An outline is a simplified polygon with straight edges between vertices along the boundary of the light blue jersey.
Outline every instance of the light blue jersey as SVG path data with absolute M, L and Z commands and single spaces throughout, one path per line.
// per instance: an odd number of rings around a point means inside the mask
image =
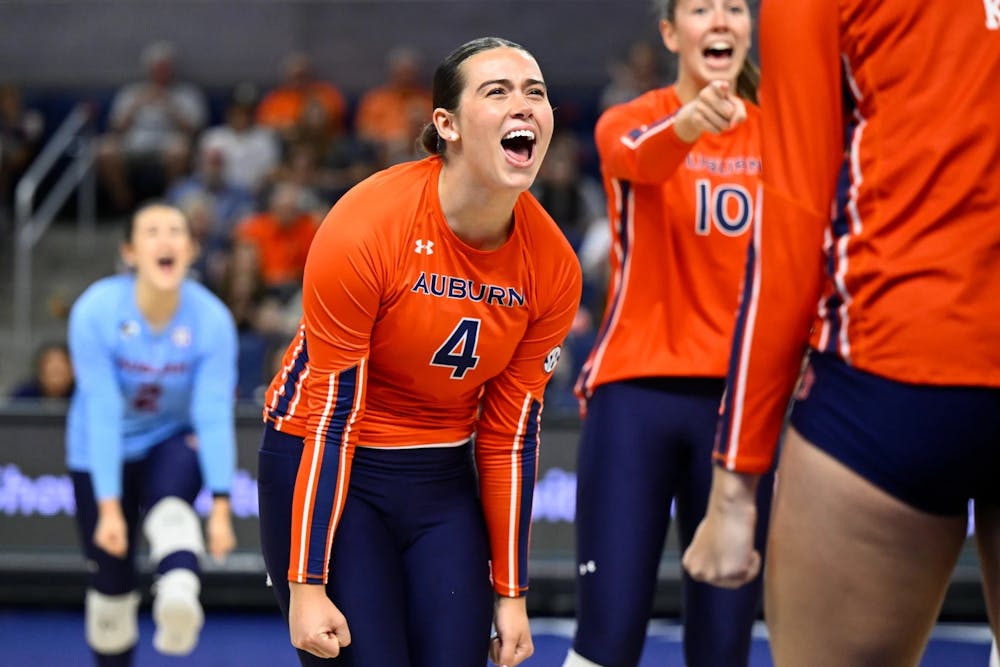
M 67 418 L 67 464 L 70 470 L 90 472 L 97 500 L 120 497 L 122 462 L 141 458 L 151 447 L 186 429 L 192 429 L 197 437 L 199 459 L 204 482 L 215 493 L 229 493 L 235 462 L 234 408 L 237 374 L 237 335 L 233 318 L 224 304 L 200 284 L 187 280 L 182 284 L 179 306 L 171 322 L 160 331 L 152 331 L 135 304 L 135 278 L 131 275 L 119 275 L 99 280 L 87 289 L 75 303 L 69 318 L 69 345 L 77 383 Z

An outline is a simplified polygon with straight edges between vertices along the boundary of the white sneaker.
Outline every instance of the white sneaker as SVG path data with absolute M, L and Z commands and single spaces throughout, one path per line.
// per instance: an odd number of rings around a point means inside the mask
M 193 571 L 183 569 L 175 569 L 163 574 L 156 583 L 152 613 L 156 628 L 153 641 L 154 647 L 160 654 L 181 656 L 189 654 L 197 644 L 201 627 L 204 623 L 204 614 L 198 598 L 200 591 L 200 581 Z

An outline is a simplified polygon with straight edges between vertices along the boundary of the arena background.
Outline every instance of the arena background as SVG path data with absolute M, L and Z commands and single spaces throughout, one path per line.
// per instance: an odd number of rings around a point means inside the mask
M 429 68 L 459 43 L 488 33 L 520 41 L 536 55 L 548 81 L 559 121 L 586 133 L 596 118 L 596 102 L 612 61 L 621 58 L 632 41 L 646 40 L 659 44 L 650 0 L 73 0 L 1 0 L 0 5 L 0 81 L 17 83 L 27 104 L 44 112 L 48 134 L 80 100 L 93 103 L 100 128 L 114 89 L 141 76 L 139 53 L 151 40 L 168 39 L 176 45 L 179 77 L 201 85 L 208 94 L 217 121 L 226 96 L 236 82 L 253 81 L 265 89 L 278 81 L 284 56 L 299 49 L 312 55 L 319 75 L 336 83 L 353 103 L 361 91 L 383 80 L 385 53 L 402 44 L 422 50 Z M 74 524 L 72 491 L 63 462 L 63 407 L 0 405 L 0 612 L 11 614 L 27 608 L 82 607 L 84 571 Z M 30 339 L 15 335 L 11 308 L 13 249 L 10 221 L 0 218 L 0 396 L 29 370 L 31 351 L 39 340 L 65 336 L 56 301 L 70 302 L 90 281 L 113 270 L 118 232 L 99 224 L 80 235 L 70 206 L 36 247 Z M 573 616 L 573 507 L 578 420 L 572 410 L 546 410 L 532 537 L 532 615 Z M 240 471 L 233 498 L 240 549 L 223 566 L 208 564 L 203 598 L 209 609 L 273 608 L 256 543 L 256 449 L 260 431 L 259 408 L 249 403 L 241 406 L 238 427 Z M 971 540 L 956 569 L 941 619 L 982 623 L 985 617 L 975 552 Z M 676 618 L 680 611 L 678 556 L 672 532 L 664 557 L 654 611 L 659 618 Z M 672 65 L 662 49 L 665 73 Z
M 608 59 L 623 54 L 629 43 L 641 37 L 656 39 L 655 17 L 650 0 L 265 0 L 5 0 L 0 3 L 0 21 L 4 36 L 0 43 L 0 77 L 38 86 L 78 89 L 107 86 L 114 87 L 138 75 L 140 50 L 152 40 L 168 38 L 176 44 L 182 74 L 205 86 L 228 86 L 240 80 L 271 82 L 278 78 L 283 57 L 292 50 L 303 50 L 314 57 L 319 72 L 349 92 L 361 90 L 382 79 L 385 54 L 394 47 L 407 44 L 423 51 L 430 65 L 468 39 L 492 33 L 522 43 L 536 55 L 548 81 L 559 86 L 595 87 L 606 82 Z

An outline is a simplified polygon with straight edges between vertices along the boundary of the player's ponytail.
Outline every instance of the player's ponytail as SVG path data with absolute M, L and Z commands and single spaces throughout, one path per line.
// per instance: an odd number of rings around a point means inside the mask
M 424 127 L 421 132 L 417 141 L 419 147 L 429 154 L 434 155 L 441 155 L 444 151 L 444 144 L 433 122 L 429 122 Z

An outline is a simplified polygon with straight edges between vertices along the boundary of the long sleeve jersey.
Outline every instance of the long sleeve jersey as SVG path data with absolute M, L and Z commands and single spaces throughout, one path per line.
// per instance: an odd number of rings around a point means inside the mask
M 630 378 L 656 376 L 725 376 L 747 245 L 747 231 L 753 219 L 761 168 L 758 109 L 748 101 L 746 122 L 720 135 L 704 134 L 691 144 L 677 137 L 673 122 L 682 105 L 674 87 L 651 91 L 631 101 L 610 108 L 600 117 L 595 133 L 608 205 L 611 240 L 608 300 L 597 340 L 577 384 L 578 395 L 588 397 L 599 384 Z
M 837 355 L 853 367 L 894 380 L 918 384 L 1000 386 L 1000 97 L 1000 10 L 993 1 L 956 3 L 945 0 L 767 0 L 761 7 L 763 210 L 755 222 L 716 457 L 727 469 L 755 473 L 768 469 L 806 346 Z
M 473 435 L 482 502 L 490 538 L 495 591 L 513 597 L 527 589 L 528 539 L 543 393 L 579 304 L 582 280 L 578 260 L 556 225 L 529 193 L 522 194 L 515 205 L 513 231 L 504 245 L 492 251 L 477 251 L 456 237 L 441 213 L 437 189 L 442 160 L 433 157 L 387 169 L 362 182 L 338 201 L 321 226 L 308 256 L 303 289 L 304 325 L 286 350 L 283 369 L 274 377 L 267 394 L 264 416 L 279 430 L 305 438 L 294 500 L 289 581 L 316 583 L 327 581 L 330 548 L 347 495 L 354 447 L 420 447 L 460 445 Z
M 72 470 L 90 472 L 97 499 L 121 497 L 121 464 L 142 457 L 151 447 L 188 428 L 197 436 L 198 455 L 204 482 L 214 492 L 229 493 L 236 462 L 234 409 L 237 373 L 237 335 L 234 320 L 223 303 L 197 282 L 184 281 L 178 308 L 169 324 L 158 332 L 151 329 L 136 305 L 134 275 L 120 275 L 101 279 L 89 287 L 72 306 L 69 322 L 69 346 L 77 384 L 67 415 L 67 466 Z

